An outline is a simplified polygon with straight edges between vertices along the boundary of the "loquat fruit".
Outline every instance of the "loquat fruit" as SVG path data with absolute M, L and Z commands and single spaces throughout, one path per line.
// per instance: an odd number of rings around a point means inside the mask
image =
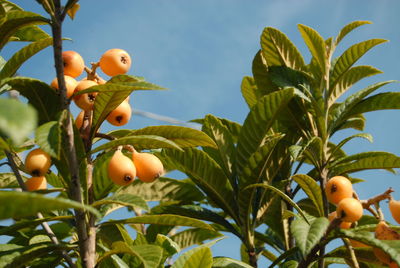
M 101 56 L 99 64 L 101 69 L 105 74 L 109 76 L 113 76 L 121 74 L 125 74 L 130 69 L 131 63 L 131 59 L 129 55 L 125 50 L 119 49 L 111 49 L 107 51 Z
M 25 160 L 25 167 L 28 173 L 34 176 L 41 176 L 45 175 L 48 171 L 51 165 L 51 159 L 49 155 L 45 152 L 39 148 L 38 148 L 29 152 Z
M 75 78 L 81 75 L 84 69 L 85 65 L 84 66 L 84 61 L 80 54 L 74 51 L 64 51 L 63 53 L 62 51 L 62 56 L 64 68 L 64 74 L 72 77 Z
M 68 99 L 69 98 L 73 95 L 76 85 L 77 87 L 77 82 L 73 77 L 66 75 L 64 77 L 67 91 L 66 93 Z M 58 84 L 58 82 L 57 77 L 53 79 L 51 83 L 51 87 L 57 90 L 59 89 Z
M 108 167 L 108 175 L 109 177 L 115 184 L 123 186 L 127 185 L 133 182 L 133 181 L 136 176 L 136 169 L 134 164 L 130 158 L 126 156 L 119 150 L 116 150 L 109 162 Z
M 37 177 L 33 177 L 29 179 L 25 182 L 25 185 L 28 191 L 44 190 L 47 189 L 47 181 L 45 177 L 46 176 L 39 176 Z
M 388 226 L 386 222 L 382 220 L 377 225 L 375 229 L 375 238 L 382 240 L 399 240 L 400 238 L 400 234 L 398 233 L 393 229 Z M 388 254 L 387 254 L 382 250 L 378 248 L 373 248 L 373 251 L 376 257 L 382 262 L 389 265 L 391 267 L 398 267 L 396 263 L 392 260 Z
M 164 170 L 162 162 L 154 155 L 150 153 L 140 153 L 135 151 L 133 154 L 133 161 L 135 165 L 137 172 L 137 176 L 141 181 L 146 182 L 152 182 L 163 174 Z
M 126 124 L 130 120 L 132 112 L 131 107 L 129 103 L 125 101 L 123 101 L 120 105 L 115 108 L 106 118 L 109 123 L 115 126 L 121 126 Z
M 363 208 L 361 203 L 357 199 L 351 198 L 344 198 L 338 204 L 336 212 L 339 218 L 346 222 L 353 222 L 357 221 L 362 217 L 363 213 Z
M 342 176 L 333 176 L 327 183 L 325 188 L 325 192 L 327 197 L 330 203 L 337 204 L 344 198 L 349 198 L 353 196 L 353 192 L 352 183 L 346 177 Z
M 395 200 L 391 199 L 389 202 L 389 209 L 394 220 L 398 223 L 400 223 L 400 201 Z
M 78 129 L 80 129 L 82 127 L 84 119 L 85 111 L 83 111 L 85 110 L 81 111 L 78 115 L 75 120 L 75 124 Z
M 345 229 L 349 229 L 353 223 L 349 222 L 342 221 L 339 226 L 340 228 Z M 330 221 L 333 221 L 336 217 L 337 219 L 337 215 L 336 211 L 331 212 L 328 216 L 328 220 Z
M 76 105 L 80 108 L 84 110 L 92 110 L 93 108 L 94 102 L 97 95 L 97 92 L 90 92 L 92 93 L 88 93 L 74 96 L 74 101 Z M 97 85 L 98 84 L 94 81 L 90 80 L 81 80 L 77 85 L 75 89 L 75 93 L 86 89 L 93 86 Z

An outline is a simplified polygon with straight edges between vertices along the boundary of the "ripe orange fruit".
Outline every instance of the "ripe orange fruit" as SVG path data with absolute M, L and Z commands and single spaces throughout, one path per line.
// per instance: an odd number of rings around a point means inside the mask
M 119 150 L 117 150 L 114 154 L 109 162 L 108 167 L 108 175 L 109 177 L 115 184 L 123 186 L 127 185 L 133 182 L 133 181 L 136 176 L 136 169 L 134 164 L 130 158 L 126 156 Z
M 395 200 L 391 199 L 389 202 L 389 208 L 392 216 L 394 220 L 398 223 L 400 223 L 400 201 Z
M 127 124 L 130 119 L 132 112 L 131 107 L 129 103 L 125 101 L 123 101 L 120 105 L 115 108 L 107 117 L 107 121 L 111 124 L 115 126 L 121 126 Z
M 64 67 L 64 74 L 72 77 L 75 78 L 81 75 L 84 69 L 85 65 L 84 66 L 84 61 L 80 54 L 74 51 L 64 51 L 62 54 L 63 63 Z
M 340 228 L 345 229 L 349 229 L 353 223 L 349 222 L 342 221 L 340 225 L 339 226 Z M 336 211 L 331 212 L 328 216 L 328 220 L 330 221 L 333 221 L 336 217 L 337 219 L 337 215 Z
M 363 213 L 363 208 L 361 202 L 353 198 L 344 198 L 338 204 L 336 212 L 339 218 L 346 222 L 353 222 L 357 221 L 362 217 Z
M 67 91 L 66 93 L 68 99 L 69 98 L 73 95 L 76 85 L 77 87 L 77 82 L 73 77 L 66 75 L 64 77 Z M 57 77 L 53 79 L 51 83 L 51 87 L 57 90 L 59 89 L 58 84 L 58 82 Z
M 84 110 L 92 110 L 97 93 L 98 92 L 91 92 L 93 93 L 88 93 L 80 95 L 74 96 L 74 101 L 76 105 L 80 108 Z M 75 93 L 93 86 L 97 85 L 98 84 L 94 81 L 90 80 L 81 80 L 77 85 L 75 89 Z
M 75 124 L 78 129 L 80 129 L 82 127 L 84 118 L 85 111 L 81 111 L 78 115 L 75 120 Z
M 100 63 L 99 62 L 101 70 L 107 75 L 110 76 L 114 76 L 120 74 L 125 74 L 130 69 L 131 63 L 131 59 L 128 53 L 125 51 L 121 49 L 111 49 L 107 51 L 101 56 Z
M 133 161 L 135 165 L 137 172 L 137 176 L 141 181 L 146 182 L 151 182 L 161 176 L 164 171 L 163 165 L 161 161 L 154 155 L 149 153 L 144 153 L 134 152 L 133 155 Z
M 37 177 L 33 177 L 29 179 L 25 182 L 25 185 L 28 191 L 44 190 L 47 189 L 47 181 L 45 177 L 46 176 L 39 176 Z
M 45 152 L 39 148 L 38 148 L 29 152 L 25 160 L 25 167 L 28 173 L 34 176 L 42 176 L 46 174 L 49 169 L 51 165 L 51 159 L 49 155 Z
M 377 239 L 384 240 L 400 240 L 400 234 L 398 233 L 387 225 L 385 221 L 380 221 L 377 225 L 375 231 L 375 236 Z M 390 265 L 390 267 L 397 267 L 397 264 L 393 261 L 391 260 L 390 256 L 380 249 L 376 248 L 373 248 L 373 251 L 376 257 L 382 262 L 386 264 Z
M 337 204 L 343 199 L 352 197 L 353 193 L 353 190 L 351 182 L 345 177 L 341 176 L 333 176 L 327 183 L 325 188 L 325 192 L 327 197 L 330 203 Z

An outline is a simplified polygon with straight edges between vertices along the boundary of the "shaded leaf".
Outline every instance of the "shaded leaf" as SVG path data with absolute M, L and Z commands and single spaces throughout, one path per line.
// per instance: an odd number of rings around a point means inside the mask
M 318 212 L 318 216 L 324 216 L 324 210 L 322 196 L 321 190 L 319 186 L 315 180 L 309 176 L 307 175 L 301 174 L 297 174 L 293 176 L 292 177 L 292 178 L 303 190 L 313 203 Z
M 259 50 L 255 56 L 252 63 L 252 71 L 256 85 L 260 95 L 261 96 L 265 95 L 277 89 L 271 81 L 269 77 L 268 72 L 267 63 L 266 63 L 261 50 Z
M 216 231 L 209 230 L 205 229 L 195 228 L 190 228 L 177 233 L 172 235 L 171 239 L 177 243 L 181 249 L 184 249 L 190 247 L 194 245 L 199 245 L 203 244 L 203 242 L 210 239 L 214 239 L 222 236 L 222 234 Z
M 0 188 L 19 188 L 19 185 L 14 174 L 15 173 L 0 173 Z M 26 179 L 28 178 L 24 177 L 22 178 Z

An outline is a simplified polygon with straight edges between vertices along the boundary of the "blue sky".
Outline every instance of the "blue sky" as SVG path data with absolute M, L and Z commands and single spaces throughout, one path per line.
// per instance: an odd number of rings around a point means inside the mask
M 130 52 L 133 62 L 130 74 L 142 76 L 147 80 L 170 89 L 160 92 L 135 92 L 130 102 L 133 108 L 176 118 L 185 121 L 202 117 L 209 113 L 242 123 L 248 111 L 240 92 L 240 84 L 244 75 L 251 75 L 251 64 L 253 57 L 259 48 L 259 37 L 264 27 L 275 27 L 285 33 L 299 48 L 308 62 L 309 54 L 297 30 L 297 24 L 304 24 L 318 30 L 324 38 L 336 35 L 345 24 L 355 20 L 371 20 L 373 24 L 362 27 L 346 38 L 337 52 L 354 43 L 373 38 L 382 38 L 391 40 L 373 50 L 358 63 L 372 65 L 385 73 L 366 79 L 355 88 L 357 89 L 379 81 L 400 79 L 400 70 L 398 63 L 400 56 L 400 16 L 400 0 L 338 0 L 334 1 L 318 0 L 204 0 L 200 1 L 176 0 L 130 0 L 104 1 L 80 1 L 81 7 L 74 21 L 66 19 L 63 36 L 73 39 L 64 43 L 65 50 L 75 50 L 83 56 L 87 65 L 96 60 L 109 48 L 121 48 Z M 374 143 L 370 144 L 365 141 L 354 141 L 345 148 L 350 153 L 365 151 L 388 151 L 400 155 L 398 110 L 367 114 L 366 131 L 374 136 Z M 396 190 L 394 197 L 400 200 L 399 176 L 382 171 L 369 171 L 355 174 L 368 182 L 354 186 L 362 199 L 382 192 L 391 186 Z M 30 60 L 20 71 L 20 75 L 35 77 L 47 82 L 51 81 L 55 75 L 50 48 Z M 238 258 L 238 247 L 228 245 L 235 241 L 227 239 L 214 246 L 215 254 Z M 139 128 L 150 125 L 165 124 L 159 121 L 133 116 L 126 128 Z M 34 1 L 19 0 L 15 2 L 27 10 L 42 13 L 41 7 Z M 399 84 L 386 86 L 381 91 L 398 91 Z M 7 58 L 15 48 L 10 46 L 4 50 L 3 57 Z M 388 220 L 392 220 L 390 214 L 386 213 Z

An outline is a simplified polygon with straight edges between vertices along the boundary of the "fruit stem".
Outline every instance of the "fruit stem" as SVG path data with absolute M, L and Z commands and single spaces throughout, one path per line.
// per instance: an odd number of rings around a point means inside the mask
M 90 80 L 100 80 L 100 78 L 96 72 L 96 70 L 99 65 L 98 61 L 97 63 L 91 63 L 92 67 L 93 68 L 90 68 L 86 66 L 85 65 L 84 69 L 87 74 L 87 79 Z
M 109 140 L 115 140 L 116 138 L 110 135 L 102 133 L 97 133 L 96 132 L 95 137 L 102 138 Z
M 354 268 L 358 268 L 360 267 L 356 256 L 353 248 L 348 238 L 344 238 L 342 239 L 349 253 L 351 258 L 352 266 Z
M 391 193 L 395 191 L 391 188 L 391 187 L 383 193 L 375 196 L 367 200 L 360 200 L 361 204 L 362 204 L 363 208 L 369 211 L 378 219 L 383 220 L 384 216 L 382 211 L 379 205 L 379 201 L 380 202 L 387 199 L 390 200 L 392 199 Z M 371 207 L 373 204 L 376 209 L 376 211 Z

